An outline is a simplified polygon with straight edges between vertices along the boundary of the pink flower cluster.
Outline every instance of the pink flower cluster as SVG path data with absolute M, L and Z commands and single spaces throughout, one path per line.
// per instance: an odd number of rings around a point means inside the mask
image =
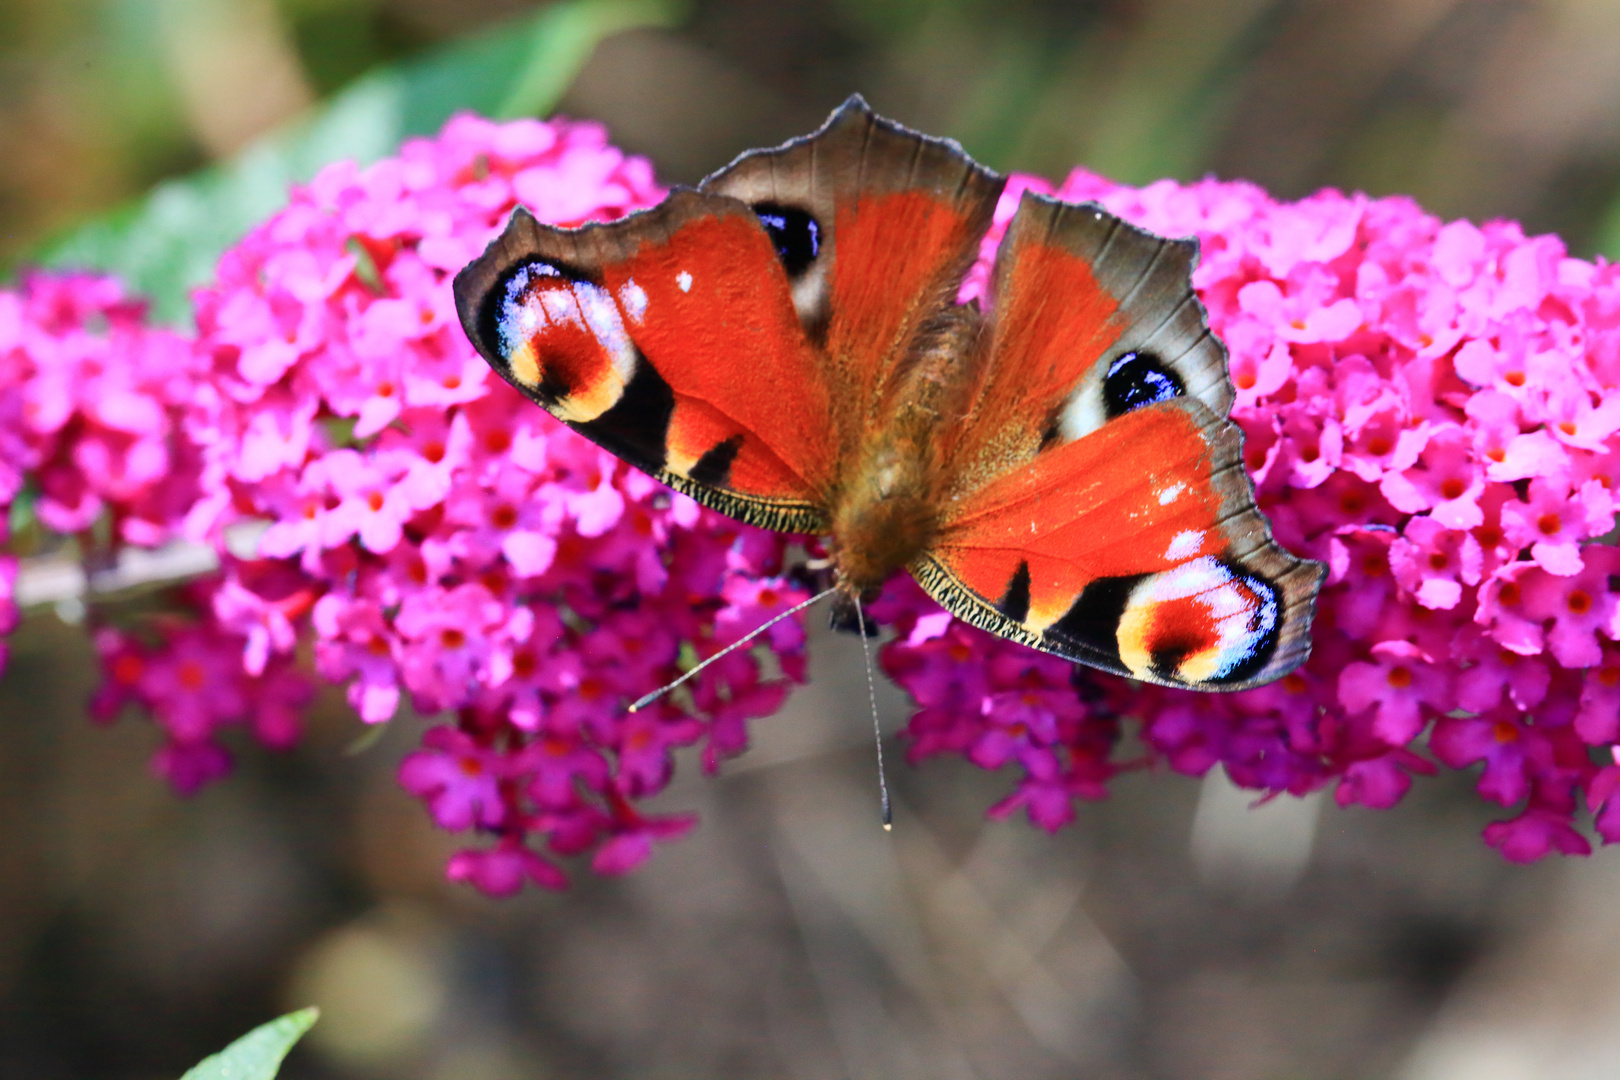
M 1078 169 L 1059 187 L 1024 176 L 1010 184 L 965 297 L 982 293 L 994 247 L 1026 188 L 1099 204 L 1162 235 L 1198 235 L 1203 251 L 1193 282 L 1228 348 L 1248 467 L 1279 541 L 1330 566 L 1306 666 L 1275 684 L 1247 692 L 1211 696 L 1121 683 L 1064 667 L 948 620 L 910 588 L 892 589 L 888 614 L 902 634 L 885 652 L 885 667 L 923 706 L 910 725 L 913 756 L 953 751 L 989 767 L 1016 760 L 1024 779 L 999 811 L 1025 807 L 1032 821 L 1053 829 L 1072 818 L 1074 799 L 1096 798 L 1118 768 L 1115 738 L 1121 716 L 1135 717 L 1151 756 L 1194 776 L 1219 763 L 1243 787 L 1300 794 L 1332 785 L 1339 803 L 1389 807 L 1433 764 L 1480 769 L 1479 795 L 1516 812 L 1485 829 L 1485 839 L 1515 861 L 1590 850 L 1578 823 L 1583 799 L 1601 840 L 1620 841 L 1620 772 L 1613 744 L 1620 735 L 1620 550 L 1611 545 L 1620 487 L 1620 267 L 1570 258 L 1555 236 L 1526 238 L 1515 223 L 1442 223 L 1408 200 L 1324 192 L 1295 204 L 1280 204 L 1252 185 L 1211 181 L 1129 189 Z
M 805 596 L 782 571 L 788 542 L 704 511 L 586 443 L 510 390 L 475 356 L 455 321 L 449 283 L 521 203 L 553 223 L 613 218 L 662 197 L 646 163 L 617 152 L 596 125 L 460 119 L 371 168 L 332 165 L 222 258 L 216 282 L 197 294 L 194 337 L 148 328 L 114 283 L 94 278 L 30 278 L 0 305 L 0 503 L 27 507 L 44 530 L 147 547 L 179 536 L 220 548 L 221 572 L 174 595 L 178 612 L 118 626 L 93 617 L 106 675 L 94 714 L 145 705 L 166 733 L 158 769 L 187 792 L 225 771 L 217 730 L 242 724 L 272 747 L 291 742 L 309 688 L 297 668 L 301 642 L 368 723 L 388 721 L 404 700 L 442 719 L 402 765 L 401 780 L 443 828 L 485 837 L 452 858 L 449 875 L 496 895 L 565 881 L 557 857 L 587 855 L 598 872 L 623 872 L 692 822 L 637 807 L 668 783 L 675 749 L 699 745 L 706 770 L 746 747 L 749 721 L 773 712 L 803 671 L 803 625 L 790 619 L 647 710 L 628 715 L 625 705 Z M 1272 686 L 1234 695 L 1200 695 L 1132 685 L 971 630 L 897 580 L 873 612 L 896 631 L 881 665 L 918 703 L 905 732 L 914 759 L 947 752 L 1020 778 L 994 810 L 1058 828 L 1120 771 L 1157 761 L 1194 776 L 1218 764 L 1248 788 L 1301 793 L 1332 786 L 1340 803 L 1392 806 L 1419 772 L 1478 766 L 1480 795 L 1515 812 L 1485 833 L 1510 859 L 1587 850 L 1581 803 L 1602 840 L 1620 840 L 1620 630 L 1618 550 L 1598 541 L 1613 528 L 1620 398 L 1620 270 L 1569 258 L 1555 238 L 1525 238 L 1514 224 L 1442 224 L 1408 201 L 1325 194 L 1283 205 L 1248 185 L 1211 182 L 1129 189 L 1077 171 L 1060 187 L 1015 176 L 963 296 L 981 293 L 997 239 L 1026 187 L 1096 201 L 1154 231 L 1203 240 L 1195 284 L 1228 347 L 1250 468 L 1281 543 L 1330 565 L 1309 664 Z M 226 530 L 262 526 L 254 559 L 224 556 Z M 0 622 L 9 627 L 15 561 L 0 560 Z M 1124 758 L 1120 735 L 1134 722 L 1146 756 Z
M 102 625 L 94 635 L 106 679 L 90 702 L 90 716 L 104 723 L 113 720 L 128 703 L 145 708 L 166 737 L 152 761 L 153 770 L 187 796 L 229 772 L 231 758 L 217 736 L 223 728 L 245 724 L 261 744 L 274 749 L 289 749 L 299 739 L 302 712 L 313 696 L 313 685 L 285 656 L 251 674 L 243 664 L 244 637 L 229 630 L 213 614 L 222 603 L 222 583 L 216 578 L 197 581 L 181 590 L 177 605 L 192 617 L 164 613 L 134 632 Z
M 213 608 L 222 624 L 246 638 L 245 668 L 256 677 L 308 635 L 320 675 L 348 686 L 349 699 L 365 722 L 388 721 L 406 694 L 418 711 L 447 717 L 403 764 L 401 779 L 445 829 L 482 831 L 492 844 L 455 855 L 448 873 L 495 895 L 564 881 L 561 869 L 535 849 L 539 840 L 556 856 L 592 852 L 595 870 L 620 873 L 647 857 L 653 841 L 684 832 L 691 820 L 644 815 L 635 805 L 668 784 L 674 749 L 699 743 L 708 769 L 746 746 L 746 721 L 775 711 L 789 687 L 742 650 L 707 670 L 679 696 L 627 717 L 624 704 L 803 596 L 779 576 L 785 539 L 749 531 L 676 495 L 570 432 L 505 385 L 469 347 L 455 314 L 449 279 L 496 234 L 519 201 L 550 222 L 611 218 L 661 199 L 648 164 L 611 148 L 598 125 L 524 122 L 500 126 L 466 116 L 369 169 L 332 165 L 222 258 L 216 283 L 196 294 L 197 350 L 208 366 L 208 393 L 192 412 L 205 492 L 186 519 L 189 536 L 216 539 L 235 521 L 267 521 L 254 562 L 228 565 Z M 788 678 L 802 678 L 802 627 L 786 623 L 768 642 Z
M 12 543 L 42 556 L 72 544 L 88 569 L 107 567 L 125 546 L 152 547 L 176 538 L 201 492 L 201 453 L 187 426 L 207 371 L 187 336 L 147 325 L 144 303 L 128 297 L 119 283 L 103 276 L 33 274 L 16 291 L 0 292 L 0 508 L 0 537 L 13 517 L 22 524 Z M 311 695 L 310 683 L 287 660 L 249 674 L 242 665 L 244 639 L 214 618 L 213 583 L 200 582 L 176 593 L 177 606 L 188 616 L 165 615 L 138 626 L 113 627 L 94 610 L 91 623 L 107 679 L 91 705 L 92 717 L 110 722 L 127 702 L 143 706 L 165 736 L 152 768 L 188 794 L 228 770 L 229 757 L 216 736 L 222 727 L 247 724 L 263 744 L 282 748 L 297 740 L 300 711 Z M 11 632 L 18 618 L 13 596 L 20 562 L 10 554 L 0 557 L 0 634 Z

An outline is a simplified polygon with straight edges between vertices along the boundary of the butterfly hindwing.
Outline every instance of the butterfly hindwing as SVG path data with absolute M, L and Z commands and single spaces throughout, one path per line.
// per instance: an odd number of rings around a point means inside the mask
M 1224 352 L 1189 284 L 1196 246 L 1143 233 L 1098 208 L 1026 196 L 997 256 L 991 338 L 974 411 L 953 444 L 953 489 L 935 546 L 913 569 L 930 594 L 964 618 L 1029 645 L 1151 682 L 1231 690 L 1272 680 L 1298 664 L 1309 650 L 1309 622 L 1321 567 L 1294 558 L 1273 542 L 1241 462 L 1241 432 L 1225 418 L 1231 399 Z
M 822 363 L 801 330 L 788 283 L 766 231 L 748 206 L 723 196 L 676 189 L 660 206 L 610 223 L 566 229 L 545 226 L 520 209 L 485 254 L 457 275 L 455 293 L 463 324 L 477 349 L 516 388 L 604 448 L 704 503 L 748 522 L 793 532 L 825 529 L 824 504 L 836 460 L 827 417 L 833 411 Z

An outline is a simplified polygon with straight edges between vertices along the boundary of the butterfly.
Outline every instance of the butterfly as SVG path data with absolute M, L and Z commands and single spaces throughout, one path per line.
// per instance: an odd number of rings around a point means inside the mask
M 954 142 L 924 135 L 876 115 L 857 94 L 811 135 L 743 154 L 693 188 L 676 187 L 659 206 L 607 223 L 552 228 L 517 208 L 502 234 L 454 279 L 455 304 L 469 340 L 502 377 L 569 427 L 699 503 L 757 527 L 826 536 L 836 594 L 845 605 L 873 595 L 902 568 L 958 619 L 1034 648 L 1146 682 L 1208 690 L 1237 690 L 1273 681 L 1304 662 L 1323 565 L 1294 557 L 1274 542 L 1244 469 L 1225 352 L 1190 284 L 1198 242 L 1151 235 L 1094 204 L 1072 204 L 1026 191 L 998 249 L 986 308 L 956 302 L 1007 179 L 975 162 Z

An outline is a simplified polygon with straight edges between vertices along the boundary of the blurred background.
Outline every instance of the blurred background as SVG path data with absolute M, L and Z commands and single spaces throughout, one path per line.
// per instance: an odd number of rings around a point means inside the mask
M 879 832 L 859 651 L 852 638 L 816 637 L 812 684 L 757 730 L 755 749 L 709 780 L 688 760 L 660 808 L 700 811 L 703 827 L 627 880 L 580 880 L 572 892 L 495 902 L 441 882 L 446 843 L 392 777 L 426 721 L 406 717 L 362 754 L 340 693 L 322 698 L 303 748 L 284 757 L 243 749 L 238 776 L 187 803 L 174 799 L 142 767 L 154 738 L 138 721 L 96 730 L 83 717 L 93 662 L 82 633 L 45 611 L 27 618 L 0 690 L 0 1078 L 169 1078 L 280 1010 L 317 1002 L 325 1015 L 283 1073 L 306 1078 L 1038 1078 L 1125 1080 L 1582 1080 L 1620 1073 L 1620 856 L 1510 867 L 1477 840 L 1488 815 L 1462 775 L 1423 783 L 1400 809 L 1382 814 L 1285 799 L 1256 808 L 1223 781 L 1134 774 L 1060 836 L 982 817 L 1005 783 L 959 762 L 896 769 L 897 829 Z M 559 111 L 605 121 L 622 147 L 651 156 L 665 180 L 694 180 L 744 149 L 809 131 L 853 89 L 889 116 L 960 141 L 988 165 L 1060 176 L 1077 163 L 1137 184 L 1163 176 L 1249 178 L 1288 198 L 1325 185 L 1412 196 L 1442 216 L 1511 217 L 1562 235 L 1576 254 L 1620 253 L 1620 0 L 701 0 L 609 18 L 556 74 Z M 537 9 L 511 0 L 0 0 L 0 265 L 23 263 L 66 230 L 116 210 L 161 181 L 248 156 L 364 80 Z M 892 692 L 882 700 L 890 730 L 904 717 Z

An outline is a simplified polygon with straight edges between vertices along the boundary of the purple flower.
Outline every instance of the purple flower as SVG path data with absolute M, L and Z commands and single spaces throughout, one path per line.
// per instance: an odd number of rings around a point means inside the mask
M 1338 697 L 1344 708 L 1352 713 L 1375 708 L 1374 732 L 1390 746 L 1403 746 L 1416 737 L 1424 726 L 1424 707 L 1443 704 L 1450 687 L 1446 673 L 1418 646 L 1408 641 L 1381 641 L 1371 647 L 1372 661 L 1348 664 L 1342 671 L 1338 685 Z
M 501 781 L 506 770 L 506 761 L 499 753 L 480 745 L 466 733 L 451 727 L 434 727 L 423 736 L 423 749 L 406 756 L 398 772 L 401 785 L 425 802 L 438 827 L 459 832 L 474 827 L 496 829 L 506 820 L 507 810 L 501 792 Z

